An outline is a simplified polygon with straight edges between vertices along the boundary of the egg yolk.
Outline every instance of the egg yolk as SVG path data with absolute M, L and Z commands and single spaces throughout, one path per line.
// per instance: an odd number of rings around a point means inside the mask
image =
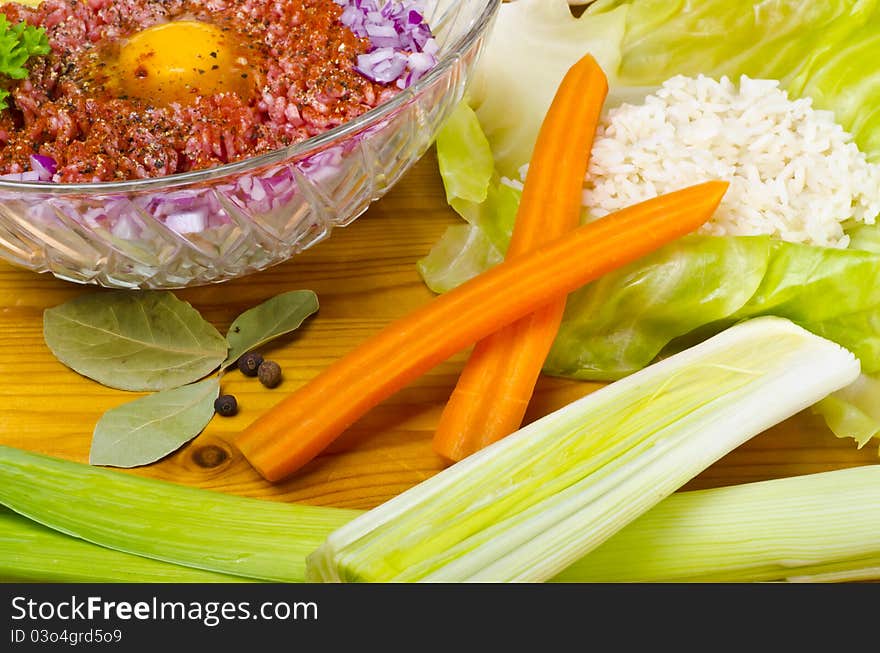
M 115 66 L 115 73 L 122 94 L 159 105 L 177 102 L 185 104 L 193 101 L 199 95 L 211 95 L 229 91 L 245 97 L 252 88 L 253 82 L 246 59 L 228 31 L 213 25 L 192 20 L 181 20 L 156 25 L 136 33 L 121 46 Z

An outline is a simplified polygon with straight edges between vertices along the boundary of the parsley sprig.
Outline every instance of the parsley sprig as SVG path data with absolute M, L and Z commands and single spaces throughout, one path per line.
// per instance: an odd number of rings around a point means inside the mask
M 44 28 L 35 27 L 24 22 L 13 25 L 9 24 L 5 15 L 0 13 L 0 74 L 13 79 L 25 79 L 28 75 L 28 71 L 25 65 L 31 56 L 49 54 L 50 48 Z M 0 110 L 7 108 L 9 91 L 4 88 L 0 87 Z

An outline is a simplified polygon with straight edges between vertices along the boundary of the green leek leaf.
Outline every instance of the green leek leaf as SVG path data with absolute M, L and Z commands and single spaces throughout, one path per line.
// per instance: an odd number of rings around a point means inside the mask
M 0 503 L 22 515 L 55 530 L 114 550 L 208 571 L 253 579 L 281 582 L 303 582 L 305 570 L 305 556 L 316 548 L 330 532 L 353 518 L 358 511 L 302 505 L 255 499 L 179 485 L 109 469 L 53 458 L 0 445 Z
M 247 579 L 167 563 L 102 547 L 48 528 L 8 510 L 0 509 L 0 582 L 102 583 L 106 582 L 205 583 L 224 583 L 251 582 Z

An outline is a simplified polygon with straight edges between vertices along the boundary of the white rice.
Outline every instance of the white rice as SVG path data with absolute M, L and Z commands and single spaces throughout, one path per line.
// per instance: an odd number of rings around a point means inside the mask
M 714 217 L 700 232 L 715 235 L 770 235 L 787 241 L 845 248 L 849 242 L 843 223 L 874 223 L 880 210 L 880 166 L 868 163 L 849 135 L 834 120 L 831 112 L 814 110 L 809 99 L 789 99 L 776 80 L 756 80 L 743 76 L 738 86 L 725 77 L 717 80 L 703 76 L 692 78 L 677 75 L 639 105 L 624 104 L 607 112 L 598 128 L 585 185 L 584 205 L 592 219 L 671 191 L 711 179 L 729 180 L 730 187 Z

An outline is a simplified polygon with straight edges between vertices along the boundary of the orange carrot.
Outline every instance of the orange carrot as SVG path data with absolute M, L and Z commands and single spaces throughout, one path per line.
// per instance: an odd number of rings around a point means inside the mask
M 712 216 L 727 188 L 727 182 L 713 181 L 697 185 L 635 205 L 578 228 L 555 241 L 501 263 L 394 322 L 325 369 L 322 373 L 271 408 L 237 436 L 234 443 L 259 473 L 272 482 L 283 479 L 305 465 L 366 412 L 439 363 L 495 331 L 531 313 L 554 298 L 564 295 L 612 270 L 622 266 L 699 227 Z
M 435 452 L 448 459 L 456 461 L 519 429 L 542 367 L 562 321 L 566 299 L 563 295 L 519 321 L 494 333 L 477 343 L 440 418 L 433 442 Z M 517 256 L 572 230 L 579 224 L 583 187 L 594 136 L 608 89 L 607 79 L 593 56 L 586 55 L 569 69 L 562 81 L 544 119 L 533 151 L 506 258 Z

